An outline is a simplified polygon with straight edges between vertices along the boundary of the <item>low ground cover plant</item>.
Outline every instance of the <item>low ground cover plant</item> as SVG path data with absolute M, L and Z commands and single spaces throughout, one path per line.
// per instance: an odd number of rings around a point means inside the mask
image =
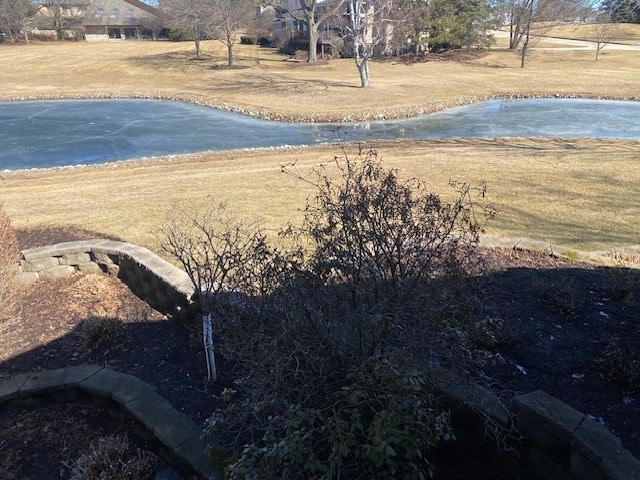
M 289 247 L 275 246 L 261 228 L 228 219 L 226 210 L 214 207 L 205 215 L 175 215 L 160 234 L 162 247 L 185 266 L 212 317 L 218 353 L 234 364 L 233 384 L 223 391 L 224 406 L 207 421 L 206 432 L 218 438 L 235 453 L 229 460 L 228 478 L 427 478 L 430 474 L 429 450 L 439 442 L 453 439 L 448 416 L 431 391 L 429 364 L 445 365 L 462 371 L 492 356 L 474 343 L 472 332 L 487 327 L 472 320 L 473 300 L 469 299 L 470 279 L 480 268 L 471 253 L 477 244 L 480 231 L 475 189 L 456 183 L 454 200 L 446 201 L 417 180 L 401 180 L 397 171 L 384 169 L 375 151 L 360 150 L 356 157 L 340 156 L 330 165 L 318 167 L 310 176 L 302 174 L 291 164 L 282 171 L 314 186 L 314 194 L 307 200 L 303 225 L 280 232 Z
M 129 440 L 126 435 L 111 435 L 99 438 L 89 446 L 88 450 L 82 453 L 77 460 L 70 465 L 71 471 L 71 480 L 150 480 L 155 478 L 159 463 L 158 459 L 153 455 L 130 445 Z

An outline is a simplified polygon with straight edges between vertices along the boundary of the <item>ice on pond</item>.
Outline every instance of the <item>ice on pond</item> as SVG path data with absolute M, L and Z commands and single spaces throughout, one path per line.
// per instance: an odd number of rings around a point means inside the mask
M 446 110 L 438 113 L 405 120 L 370 122 L 363 124 L 296 124 L 267 121 L 185 103 L 145 100 L 81 100 L 6 102 L 0 103 L 0 169 L 19 169 L 97 163 L 125 159 L 213 150 L 304 145 L 341 141 L 365 141 L 403 138 L 410 139 L 513 137 L 586 137 L 640 139 L 640 102 L 563 99 L 519 99 L 489 101 Z

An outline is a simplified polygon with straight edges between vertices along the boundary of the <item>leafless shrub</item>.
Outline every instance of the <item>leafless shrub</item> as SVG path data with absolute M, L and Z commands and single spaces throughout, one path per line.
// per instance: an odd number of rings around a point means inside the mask
M 555 281 L 542 278 L 537 278 L 532 281 L 532 288 L 537 292 L 539 301 L 549 309 L 563 316 L 572 317 L 580 313 L 584 305 L 585 301 L 583 289 L 575 279 L 571 278 L 567 281 Z
M 313 185 L 315 193 L 308 201 L 302 226 L 281 232 L 294 247 L 286 250 L 273 246 L 259 228 L 249 228 L 229 219 L 219 208 L 173 221 L 162 231 L 163 247 L 183 264 L 215 316 L 217 349 L 235 365 L 235 384 L 222 393 L 226 405 L 209 419 L 206 432 L 216 435 L 239 455 L 229 469 L 229 478 L 396 477 L 429 473 L 428 450 L 440 440 L 452 438 L 448 418 L 430 392 L 428 362 L 454 363 L 464 370 L 466 362 L 486 359 L 471 338 L 472 313 L 478 308 L 469 277 L 476 267 L 471 254 L 480 233 L 472 187 L 457 184 L 453 200 L 445 201 L 415 180 L 401 181 L 396 171 L 385 170 L 375 152 L 361 150 L 356 158 L 336 157 L 337 177 L 321 166 L 309 176 L 300 174 L 294 166 L 282 167 L 286 173 Z
M 19 257 L 19 253 L 17 240 L 15 232 L 11 225 L 10 218 L 0 202 L 0 334 L 15 315 L 15 307 L 14 298 L 16 290 L 16 273 Z
M 282 266 L 294 260 L 292 254 L 282 254 L 268 245 L 265 234 L 258 225 L 243 223 L 229 214 L 224 204 L 205 212 L 188 212 L 176 209 L 169 220 L 161 229 L 159 236 L 161 248 L 181 264 L 189 276 L 197 292 L 201 310 L 203 327 L 203 338 L 207 359 L 207 366 L 210 380 L 215 381 L 218 376 L 213 344 L 213 331 L 218 315 L 226 306 L 224 299 L 229 297 L 226 292 L 236 292 L 257 298 L 264 298 L 271 294 L 278 285 L 284 272 Z
M 638 270 L 620 266 L 608 270 L 610 281 L 610 291 L 613 298 L 622 300 L 629 304 L 634 304 L 636 301 L 635 294 L 635 290 L 640 281 L 640 274 Z
M 158 467 L 158 459 L 151 453 L 135 448 L 132 453 L 127 436 L 117 435 L 110 435 L 106 437 L 101 437 L 91 444 L 89 451 L 81 455 L 71 466 L 71 480 L 146 480 L 155 478 L 155 474 Z
M 114 344 L 122 333 L 124 328 L 122 322 L 119 318 L 111 317 L 103 317 L 98 316 L 91 317 L 82 322 L 79 329 L 79 334 L 82 345 L 87 349 L 91 349 L 98 346 Z
M 605 256 L 612 258 L 622 267 L 640 266 L 640 252 L 635 252 L 623 250 L 612 250 L 614 251 L 606 252 Z

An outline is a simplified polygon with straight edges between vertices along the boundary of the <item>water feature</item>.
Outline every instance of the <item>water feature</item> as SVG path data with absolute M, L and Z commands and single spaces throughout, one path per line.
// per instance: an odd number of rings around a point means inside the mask
M 529 137 L 582 137 L 640 139 L 640 102 L 564 99 L 520 99 L 489 101 L 455 108 L 406 120 L 373 122 L 360 124 L 295 124 L 266 121 L 189 104 L 146 100 L 81 100 L 6 102 L 0 103 L 0 170 L 9 170 L 107 162 L 115 160 L 213 150 L 314 144 L 339 141 L 364 141 L 394 139 L 476 138 L 520 136 Z

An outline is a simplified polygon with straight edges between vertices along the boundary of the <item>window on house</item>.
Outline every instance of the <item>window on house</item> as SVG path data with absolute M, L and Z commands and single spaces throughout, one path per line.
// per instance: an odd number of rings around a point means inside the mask
M 135 18 L 134 17 L 134 10 L 133 8 L 129 8 L 126 15 L 126 18 L 131 19 Z
M 96 9 L 95 18 L 101 18 L 103 14 L 104 8 L 105 7 L 97 7 Z
M 113 19 L 117 17 L 118 8 L 112 8 L 111 12 L 110 17 L 111 18 Z

